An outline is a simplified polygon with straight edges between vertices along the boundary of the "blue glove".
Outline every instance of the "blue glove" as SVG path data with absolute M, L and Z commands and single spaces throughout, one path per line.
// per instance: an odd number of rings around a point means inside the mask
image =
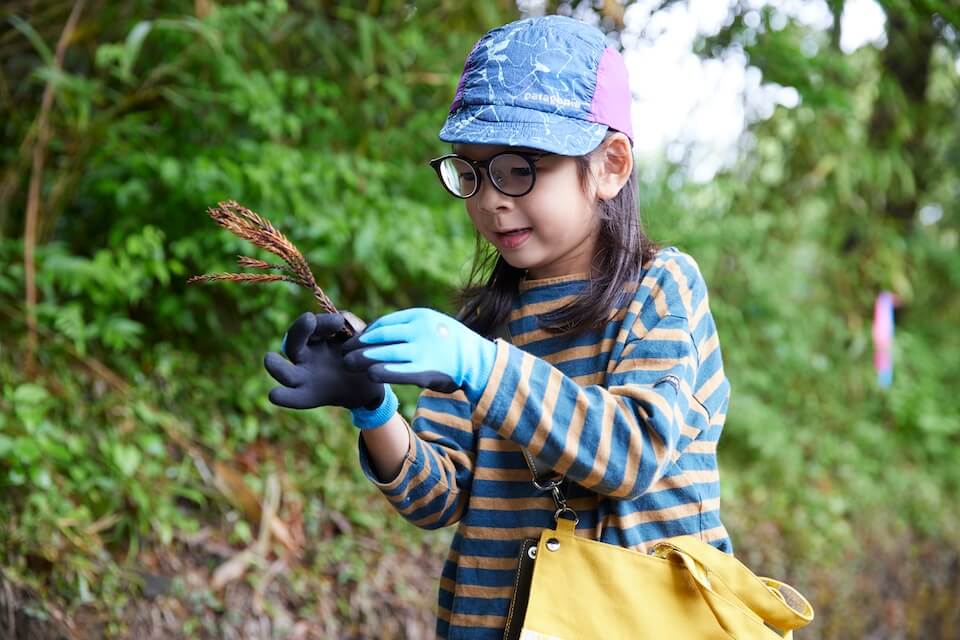
M 496 351 L 495 343 L 483 337 L 453 318 L 430 309 L 416 308 L 392 313 L 377 320 L 362 333 L 346 341 L 342 348 L 346 368 L 355 371 L 366 371 L 371 380 L 387 383 L 407 383 L 445 393 L 463 389 L 470 400 L 476 403 L 482 395 L 494 366 Z
M 395 412 L 399 401 L 389 386 L 369 379 L 366 375 L 349 371 L 345 368 L 341 351 L 345 321 L 343 314 L 316 314 L 309 312 L 303 314 L 292 324 L 284 338 L 281 348 L 287 359 L 277 353 L 267 353 L 264 359 L 264 365 L 270 375 L 282 385 L 271 390 L 269 396 L 271 403 L 288 408 L 305 409 L 323 406 L 343 406 L 351 411 L 354 424 L 362 429 L 382 426 Z

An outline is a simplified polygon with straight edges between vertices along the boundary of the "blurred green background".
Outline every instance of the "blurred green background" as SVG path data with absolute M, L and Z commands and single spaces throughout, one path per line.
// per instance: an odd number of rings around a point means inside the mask
M 191 274 L 236 270 L 235 255 L 268 256 L 219 228 L 205 214 L 206 207 L 233 198 L 270 219 L 301 249 L 334 303 L 368 318 L 414 304 L 451 311 L 470 264 L 475 236 L 461 206 L 440 189 L 425 160 L 445 150 L 436 138 L 468 51 L 484 30 L 530 12 L 563 12 L 598 22 L 614 40 L 656 41 L 658 17 L 682 9 L 695 16 L 704 2 L 403 2 L 29 1 L 4 2 L 0 27 L 0 356 L 0 637 L 430 638 L 437 577 L 450 531 L 423 533 L 395 516 L 356 468 L 356 434 L 342 411 L 279 411 L 265 400 L 271 383 L 260 362 L 296 315 L 315 306 L 308 292 L 290 285 L 185 285 Z M 709 61 L 739 56 L 769 83 L 796 89 L 798 100 L 749 118 L 729 160 L 707 179 L 696 179 L 696 148 L 677 143 L 640 161 L 642 220 L 653 240 L 677 246 L 697 258 L 708 283 L 733 394 L 720 451 L 724 515 L 741 558 L 757 572 L 789 580 L 810 598 L 818 617 L 801 638 L 955 638 L 960 624 L 960 544 L 956 540 L 960 478 L 960 126 L 960 9 L 953 0 L 882 0 L 886 31 L 880 42 L 848 51 L 840 43 L 844 1 L 727 1 L 726 19 L 693 41 L 696 54 Z M 898 296 L 894 384 L 877 384 L 871 334 L 874 299 L 885 289 Z M 796 17 L 815 4 L 833 20 L 821 27 Z M 407 388 L 401 408 L 411 416 L 417 393 Z

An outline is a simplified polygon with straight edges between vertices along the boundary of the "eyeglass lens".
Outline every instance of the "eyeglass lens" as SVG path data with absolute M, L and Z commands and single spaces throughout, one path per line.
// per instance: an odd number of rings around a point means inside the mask
M 498 189 L 506 195 L 519 196 L 529 192 L 534 178 L 530 163 L 524 158 L 518 155 L 508 153 L 495 156 L 489 164 L 488 173 L 491 180 Z M 446 187 L 458 197 L 469 197 L 477 190 L 478 178 L 475 167 L 461 158 L 450 157 L 443 160 L 440 166 L 440 173 Z

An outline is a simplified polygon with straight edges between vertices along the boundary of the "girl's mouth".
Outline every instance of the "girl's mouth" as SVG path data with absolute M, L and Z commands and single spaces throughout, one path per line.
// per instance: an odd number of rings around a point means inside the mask
M 498 243 L 501 247 L 511 249 L 518 248 L 527 240 L 533 228 L 521 228 L 503 232 L 496 232 L 496 236 Z

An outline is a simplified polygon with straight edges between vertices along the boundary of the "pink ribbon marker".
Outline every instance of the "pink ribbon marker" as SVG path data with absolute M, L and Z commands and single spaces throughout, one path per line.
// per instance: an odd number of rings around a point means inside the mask
M 896 296 L 892 292 L 884 291 L 877 296 L 875 303 L 872 333 L 874 348 L 874 364 L 878 379 L 878 384 L 883 388 L 887 388 L 892 384 L 893 374 L 894 308 L 897 302 Z

